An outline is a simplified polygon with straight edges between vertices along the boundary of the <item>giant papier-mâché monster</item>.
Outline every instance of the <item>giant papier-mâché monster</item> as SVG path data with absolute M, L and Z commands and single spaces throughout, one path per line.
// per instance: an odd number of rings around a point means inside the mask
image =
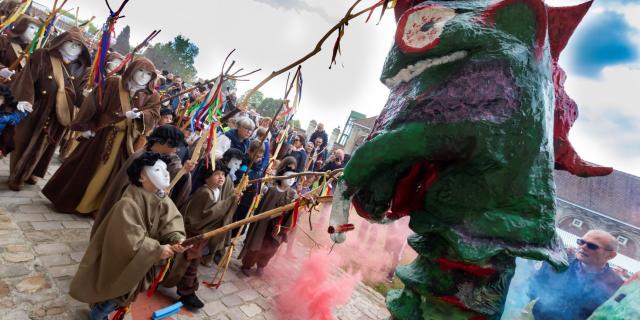
M 496 319 L 501 315 L 507 290 L 515 267 L 515 257 L 544 260 L 559 270 L 567 266 L 566 254 L 555 233 L 554 167 L 581 176 L 607 175 L 612 169 L 588 164 L 576 154 L 567 138 L 569 129 L 577 117 L 577 106 L 564 91 L 565 74 L 557 65 L 558 56 L 592 2 L 570 7 L 550 7 L 540 0 L 466 1 L 398 1 L 395 8 L 397 25 L 394 43 L 384 65 L 381 79 L 392 91 L 366 142 L 353 155 L 336 187 L 330 224 L 334 227 L 346 224 L 351 203 L 363 218 L 382 222 L 410 215 L 410 227 L 415 233 L 407 240 L 419 255 L 411 264 L 397 269 L 396 273 L 406 286 L 403 290 L 391 291 L 386 300 L 393 317 L 399 319 Z M 332 240 L 344 242 L 345 233 L 333 233 Z

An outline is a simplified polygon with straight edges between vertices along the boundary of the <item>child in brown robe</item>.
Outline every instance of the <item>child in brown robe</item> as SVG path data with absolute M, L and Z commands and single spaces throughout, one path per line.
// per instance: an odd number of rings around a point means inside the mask
M 188 249 L 180 245 L 185 238 L 184 223 L 179 211 L 165 192 L 170 183 L 167 167 L 168 160 L 159 154 L 148 152 L 136 159 L 127 170 L 131 184 L 113 207 L 92 238 L 70 287 L 70 294 L 73 298 L 92 305 L 90 320 L 106 320 L 109 314 L 119 307 L 124 308 L 134 301 L 139 291 L 147 290 L 160 272 L 156 264 Z
M 195 191 L 188 203 L 181 209 L 185 222 L 185 229 L 189 238 L 221 227 L 231 222 L 238 198 L 234 194 L 233 182 L 227 177 L 228 171 L 222 161 L 217 160 L 213 169 L 211 162 L 199 172 L 201 178 L 205 183 Z M 182 269 L 186 268 L 181 279 L 177 284 L 177 293 L 181 296 L 180 300 L 185 306 L 196 309 L 202 308 L 204 304 L 195 294 L 198 288 L 197 269 L 202 257 L 202 249 L 208 245 L 210 252 L 224 246 L 225 237 L 221 236 L 209 241 L 203 241 L 177 259 L 175 266 L 183 265 Z
M 290 224 L 291 213 L 286 213 L 282 217 L 278 216 L 270 219 L 267 219 L 251 224 L 246 237 L 242 251 L 238 257 L 243 260 L 241 270 L 246 276 L 250 276 L 250 269 L 257 264 L 257 274 L 261 275 L 265 266 L 276 253 L 281 243 L 287 241 L 287 231 L 285 226 Z M 287 179 L 285 180 L 276 180 L 273 185 L 266 187 L 266 191 L 263 196 L 254 214 L 256 215 L 269 210 L 289 204 L 296 198 L 296 191 L 290 187 L 296 179 Z M 279 176 L 286 175 L 295 172 L 297 165 L 296 159 L 290 156 L 283 159 L 277 168 L 276 175 Z

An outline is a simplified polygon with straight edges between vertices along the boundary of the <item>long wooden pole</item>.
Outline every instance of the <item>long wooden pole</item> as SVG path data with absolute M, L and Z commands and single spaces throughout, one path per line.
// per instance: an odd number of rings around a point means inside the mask
M 251 223 L 263 220 L 280 215 L 288 211 L 293 210 L 297 201 L 286 205 L 270 210 L 224 226 L 220 228 L 186 239 L 182 244 L 184 246 L 190 245 L 211 238 L 224 234 L 234 229 Z M 316 202 L 321 203 L 331 202 L 333 197 L 331 196 L 323 196 L 323 197 L 314 198 Z M 300 198 L 299 206 L 304 206 L 313 201 L 306 198 Z
M 341 20 L 328 31 L 323 36 L 317 43 L 313 50 L 309 52 L 304 56 L 281 69 L 272 72 L 264 79 L 247 93 L 239 105 L 239 107 L 246 107 L 251 96 L 257 92 L 261 87 L 272 79 L 282 74 L 296 66 L 301 64 L 321 51 L 324 43 L 334 32 L 347 25 L 349 21 L 365 13 L 370 11 L 379 6 L 383 5 L 383 2 L 378 1 L 373 5 L 355 13 L 351 13 L 362 0 L 356 0 Z
M 330 178 L 332 178 L 344 170 L 342 169 L 336 169 L 336 170 L 324 172 L 303 172 L 294 174 L 287 176 L 270 176 L 252 180 L 249 181 L 250 184 L 260 181 L 264 182 L 276 180 L 283 180 L 293 178 L 311 176 L 322 176 L 326 175 Z

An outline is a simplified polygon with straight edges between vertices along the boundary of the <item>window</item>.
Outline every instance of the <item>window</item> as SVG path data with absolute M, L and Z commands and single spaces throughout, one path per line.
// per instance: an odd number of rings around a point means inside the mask
M 579 219 L 575 218 L 574 218 L 572 222 L 572 225 L 578 228 L 581 228 L 583 224 L 583 221 Z
M 625 246 L 626 246 L 628 239 L 626 237 L 622 236 L 617 236 L 617 241 L 618 241 L 620 245 Z

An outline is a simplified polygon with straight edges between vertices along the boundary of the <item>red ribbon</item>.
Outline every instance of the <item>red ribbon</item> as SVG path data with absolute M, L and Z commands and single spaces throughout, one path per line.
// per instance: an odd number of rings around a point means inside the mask
M 152 297 L 156 290 L 159 284 L 162 280 L 168 269 L 170 265 L 170 262 L 166 262 L 168 263 L 162 268 L 162 270 L 156 278 L 153 283 L 149 290 L 147 292 L 147 297 Z
M 291 227 L 290 225 L 289 229 L 294 229 L 297 224 L 299 213 L 300 201 L 301 200 L 297 199 L 294 205 L 293 212 L 293 217 Z
M 114 315 L 111 320 L 123 320 L 127 312 L 128 308 L 129 307 L 118 307 L 120 308 L 116 309 L 116 313 Z

